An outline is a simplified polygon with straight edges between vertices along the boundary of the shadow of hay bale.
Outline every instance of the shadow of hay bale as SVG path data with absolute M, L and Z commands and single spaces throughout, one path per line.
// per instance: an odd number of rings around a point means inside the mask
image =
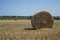
M 36 30 L 36 28 L 24 28 L 24 30 Z

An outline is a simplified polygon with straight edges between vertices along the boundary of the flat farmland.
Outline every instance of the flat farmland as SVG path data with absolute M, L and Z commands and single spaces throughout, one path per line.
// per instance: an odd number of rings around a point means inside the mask
M 40 29 L 34 30 L 33 29 L 31 25 L 31 20 L 0 20 L 0 40 L 60 40 L 60 20 L 54 20 L 54 23 L 53 28 L 42 28 L 39 30 Z

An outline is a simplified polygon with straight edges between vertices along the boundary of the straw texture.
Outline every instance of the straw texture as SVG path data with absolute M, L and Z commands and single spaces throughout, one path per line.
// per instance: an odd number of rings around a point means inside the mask
M 42 28 L 52 28 L 54 22 L 53 19 L 52 15 L 48 12 L 44 11 L 40 11 L 42 12 L 39 12 L 32 16 L 31 23 L 33 28 L 39 29 Z

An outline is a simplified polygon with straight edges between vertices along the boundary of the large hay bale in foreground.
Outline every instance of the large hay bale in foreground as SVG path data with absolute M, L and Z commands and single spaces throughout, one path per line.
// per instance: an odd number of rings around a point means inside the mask
M 36 29 L 45 28 L 52 28 L 53 24 L 54 23 L 53 18 L 50 13 L 45 11 L 41 11 L 41 12 L 36 13 L 38 14 L 33 15 L 31 21 L 32 27 Z

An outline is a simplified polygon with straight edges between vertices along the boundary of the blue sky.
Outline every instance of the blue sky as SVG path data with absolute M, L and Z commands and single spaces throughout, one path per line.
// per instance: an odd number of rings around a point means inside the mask
M 60 16 L 60 0 L 0 0 L 0 16 L 29 16 L 33 15 L 38 12 L 43 11 L 47 11 L 51 13 L 51 15 L 56 16 Z

